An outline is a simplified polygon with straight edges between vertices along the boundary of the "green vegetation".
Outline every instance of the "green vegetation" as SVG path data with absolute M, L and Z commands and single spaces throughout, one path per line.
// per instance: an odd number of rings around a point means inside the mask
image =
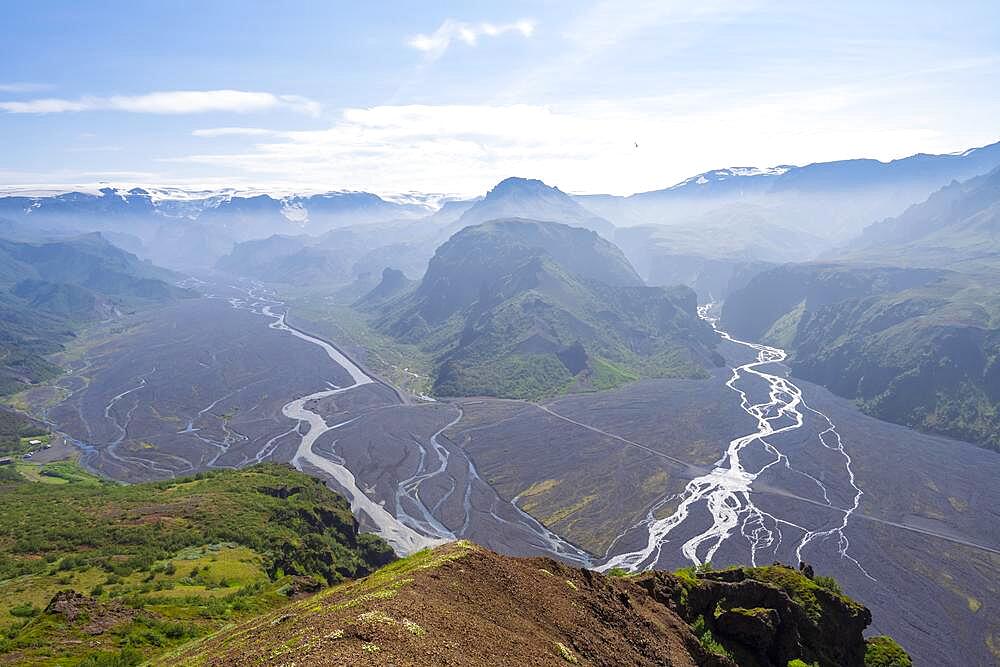
M 60 351 L 83 325 L 107 315 L 112 307 L 127 308 L 192 296 L 191 292 L 171 285 L 175 274 L 152 266 L 109 243 L 98 233 L 73 238 L 39 243 L 24 243 L 0 239 L 0 396 L 10 395 L 58 376 L 62 370 L 48 359 L 49 355 Z
M 785 591 L 797 605 L 801 606 L 810 618 L 817 622 L 822 618 L 824 605 L 823 594 L 832 594 L 848 607 L 860 608 L 860 605 L 838 591 L 833 590 L 812 580 L 807 578 L 791 568 L 773 565 L 753 568 L 749 570 L 752 574 L 753 579 L 774 585 Z M 835 581 L 833 585 L 839 588 Z
M 37 448 L 29 444 L 29 440 L 38 439 L 46 443 L 49 439 L 48 430 L 41 424 L 13 411 L 0 406 L 0 457 L 20 455 Z
M 0 480 L 0 596 L 8 605 L 0 611 L 0 661 L 6 653 L 21 661 L 100 665 L 132 664 L 220 627 L 225 622 L 287 604 L 289 595 L 364 575 L 394 558 L 387 545 L 374 535 L 358 534 L 347 502 L 314 479 L 283 466 L 268 464 L 236 471 L 211 472 L 176 480 L 127 486 L 97 480 L 68 461 L 32 467 L 39 472 L 37 483 L 17 474 Z M 47 607 L 59 591 L 72 590 L 76 594 L 59 602 L 77 613 Z M 47 477 L 60 480 L 58 484 L 40 483 Z M 93 637 L 81 644 L 78 637 Z
M 892 639 L 886 636 L 877 636 L 866 639 L 865 667 L 912 667 L 912 661 L 903 649 Z
M 460 559 L 479 547 L 467 541 L 457 541 L 439 549 L 426 549 L 384 566 L 363 579 L 348 582 L 323 590 L 312 596 L 298 601 L 277 611 L 254 618 L 236 629 L 228 628 L 195 641 L 163 656 L 155 663 L 164 665 L 185 664 L 205 664 L 205 644 L 213 644 L 213 651 L 242 648 L 250 645 L 259 651 L 261 664 L 273 664 L 278 657 L 291 652 L 298 644 L 276 646 L 268 640 L 266 628 L 292 620 L 300 627 L 314 623 L 316 627 L 330 628 L 332 614 L 344 624 L 362 628 L 371 628 L 380 624 L 398 626 L 409 635 L 420 638 L 426 634 L 424 628 L 416 623 L 405 619 L 401 622 L 371 606 L 396 597 L 401 589 L 414 583 L 414 576 L 421 571 L 436 569 L 449 562 Z M 325 632 L 324 640 L 341 640 L 347 635 L 342 627 L 335 627 Z M 361 647 L 366 653 L 381 650 L 377 645 L 368 641 L 368 632 L 351 633 L 376 649 Z
M 742 339 L 765 341 L 788 349 L 794 374 L 825 386 L 837 394 L 855 399 L 863 411 L 882 419 L 973 442 L 1000 451 L 1000 386 L 996 381 L 1000 360 L 1000 271 L 968 274 L 927 269 L 858 267 L 850 265 L 788 265 L 765 271 L 727 299 L 721 325 Z
M 833 577 L 821 575 L 817 575 L 813 577 L 813 582 L 819 586 L 838 594 L 842 596 L 843 592 L 838 582 Z
M 432 363 L 435 394 L 446 396 L 483 395 L 536 400 L 568 392 L 610 389 L 643 377 L 703 377 L 715 341 L 708 327 L 696 318 L 694 293 L 686 288 L 646 288 L 617 247 L 591 232 L 563 225 L 519 220 L 501 220 L 463 229 L 437 250 L 419 287 L 375 308 L 374 328 L 399 342 L 417 347 Z
M 571 664 L 578 664 L 579 660 L 567 646 L 561 642 L 556 641 L 554 644 L 557 651 L 562 659 Z
M 704 648 L 710 652 L 718 655 L 731 658 L 733 657 L 730 651 L 718 641 L 706 623 L 704 616 L 699 616 L 695 620 L 691 627 L 695 635 Z
M 349 349 L 365 350 L 364 364 L 373 372 L 395 386 L 414 395 L 429 395 L 432 388 L 432 362 L 428 355 L 417 346 L 400 342 L 374 329 L 371 325 L 367 314 L 348 306 L 329 303 L 322 295 L 303 293 L 293 293 L 288 296 L 293 320 L 304 319 L 303 327 L 316 335 L 333 340 Z

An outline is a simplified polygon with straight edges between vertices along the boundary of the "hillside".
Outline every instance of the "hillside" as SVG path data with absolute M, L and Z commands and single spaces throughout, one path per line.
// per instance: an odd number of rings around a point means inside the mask
M 988 174 L 962 182 L 953 182 L 935 193 L 924 202 L 911 207 L 898 217 L 881 221 L 868 227 L 860 237 L 833 255 L 844 260 L 885 263 L 907 266 L 931 266 L 970 271 L 995 271 L 1000 268 L 1000 168 Z
M 712 332 L 695 316 L 696 295 L 686 288 L 647 288 L 618 248 L 592 231 L 549 222 L 513 219 L 500 220 L 462 229 L 438 249 L 417 289 L 387 302 L 374 322 L 377 329 L 403 342 L 419 345 L 436 359 L 435 392 L 442 395 L 488 395 L 535 398 L 573 389 L 608 388 L 639 377 L 698 376 L 714 361 Z
M 756 666 L 817 664 L 822 667 L 909 666 L 909 658 L 887 637 L 865 641 L 861 633 L 871 621 L 869 610 L 791 569 L 780 566 L 709 571 L 653 572 L 631 577 L 617 577 L 569 567 L 546 558 L 524 559 L 501 556 L 466 542 L 457 542 L 401 560 L 360 581 L 342 585 L 191 644 L 162 659 L 158 664 L 211 665 L 290 664 L 331 665 L 413 665 L 444 664 L 457 666 L 518 665 L 655 665 Z
M 970 441 L 1000 451 L 1000 364 L 1000 307 L 995 278 L 935 270 L 827 264 L 785 265 L 763 272 L 727 298 L 722 311 L 722 327 L 744 340 L 758 340 L 789 349 L 793 374 L 823 385 L 840 395 L 856 399 L 863 410 L 879 418 Z
M 106 665 L 134 665 L 171 647 L 244 617 L 285 605 L 291 597 L 370 572 L 394 558 L 387 546 L 374 535 L 361 534 L 345 500 L 314 479 L 283 466 L 265 465 L 149 484 L 119 485 L 91 477 L 69 462 L 41 465 L 17 464 L 39 481 L 29 482 L 10 466 L 0 468 L 0 621 L 0 664 L 71 664 Z
M 111 244 L 98 232 L 77 237 L 27 243 L 0 238 L 0 395 L 16 392 L 28 385 L 47 380 L 59 372 L 45 357 L 60 350 L 82 325 L 90 321 L 109 317 L 116 311 L 161 304 L 181 298 L 192 297 L 194 292 L 174 286 L 175 274 L 154 266 Z

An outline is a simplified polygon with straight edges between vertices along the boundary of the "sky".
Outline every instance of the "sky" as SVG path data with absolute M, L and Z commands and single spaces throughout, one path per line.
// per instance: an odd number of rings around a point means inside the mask
M 291 191 L 363 190 L 383 194 L 414 192 L 475 196 L 507 176 L 539 178 L 568 192 L 625 194 L 662 188 L 703 171 L 730 166 L 770 166 L 862 157 L 888 160 L 913 154 L 953 152 L 1000 141 L 1000 2 L 813 2 L 628 0 L 508 2 L 394 2 L 174 0 L 87 3 L 36 0 L 0 4 L 0 185 L 131 184 L 196 188 L 238 187 Z

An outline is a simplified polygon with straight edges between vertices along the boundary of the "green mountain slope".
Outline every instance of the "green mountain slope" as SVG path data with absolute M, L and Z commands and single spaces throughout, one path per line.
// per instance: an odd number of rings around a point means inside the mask
M 236 471 L 204 473 L 195 477 L 148 484 L 119 485 L 92 478 L 67 462 L 41 467 L 40 482 L 26 482 L 9 465 L 0 471 L 0 625 L 6 630 L 0 639 L 0 664 L 79 664 L 87 655 L 91 665 L 134 664 L 179 643 L 214 630 L 231 621 L 286 604 L 291 595 L 369 573 L 394 558 L 387 545 L 374 535 L 360 534 L 346 501 L 313 478 L 279 465 L 263 465 Z
M 94 233 L 73 238 L 29 243 L 0 239 L 0 395 L 16 392 L 28 385 L 52 378 L 59 370 L 44 358 L 60 349 L 85 322 L 112 316 L 116 310 L 151 306 L 194 296 L 194 292 L 174 286 L 176 275 L 147 263 L 111 244 L 101 234 Z
M 435 392 L 441 395 L 489 395 L 526 398 L 546 396 L 571 389 L 608 388 L 640 377 L 697 376 L 704 373 L 703 366 L 714 362 L 712 333 L 695 315 L 695 294 L 687 288 L 646 288 L 620 250 L 594 232 L 555 223 L 514 219 L 489 222 L 461 230 L 438 249 L 417 289 L 386 303 L 375 323 L 378 329 L 404 342 L 416 344 L 434 356 L 436 364 Z
M 879 418 L 970 441 L 1000 451 L 1000 294 L 996 277 L 926 269 L 860 267 L 855 265 L 788 265 L 763 272 L 727 299 L 722 314 L 722 327 L 743 339 L 764 341 L 789 349 L 792 370 L 797 376 L 822 384 L 840 395 L 856 399 L 863 410 Z
M 911 266 L 929 266 L 979 272 L 1000 270 L 1000 168 L 989 173 L 963 182 L 954 182 L 938 191 L 922 203 L 911 207 L 900 216 L 870 225 L 858 239 L 836 254 L 839 259 Z

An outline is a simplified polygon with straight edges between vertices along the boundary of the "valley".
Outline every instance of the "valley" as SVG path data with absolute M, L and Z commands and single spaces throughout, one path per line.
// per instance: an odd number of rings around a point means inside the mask
M 86 468 L 116 479 L 139 481 L 265 461 L 287 461 L 324 479 L 345 496 L 365 529 L 377 531 L 401 554 L 440 540 L 467 538 L 503 553 L 550 556 L 603 570 L 618 566 L 672 568 L 710 559 L 713 564 L 806 560 L 820 573 L 835 576 L 848 593 L 864 597 L 875 613 L 875 630 L 892 634 L 926 665 L 953 660 L 950 646 L 930 638 L 945 635 L 987 660 L 997 636 L 1000 555 L 995 478 L 1000 466 L 993 452 L 877 421 L 818 386 L 797 379 L 791 384 L 776 349 L 725 341 L 719 347 L 728 365 L 701 379 L 650 379 L 608 391 L 568 395 L 539 403 L 486 397 L 431 401 L 400 393 L 364 368 L 365 349 L 341 349 L 319 337 L 281 303 L 282 297 L 249 283 L 206 282 L 197 287 L 212 298 L 189 299 L 128 318 L 110 338 L 98 326 L 60 361 L 74 370 L 54 383 L 60 394 L 41 386 L 18 397 L 80 445 Z M 754 435 L 766 423 L 766 445 Z

